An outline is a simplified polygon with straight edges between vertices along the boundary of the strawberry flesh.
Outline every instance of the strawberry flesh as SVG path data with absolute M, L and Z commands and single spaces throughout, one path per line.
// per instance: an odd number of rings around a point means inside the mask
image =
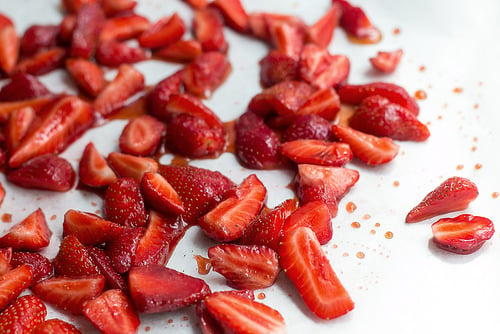
M 204 52 L 215 51 L 225 53 L 229 47 L 225 37 L 223 29 L 223 19 L 219 11 L 214 8 L 207 7 L 205 8 L 194 10 L 194 16 L 192 24 L 195 38 L 200 42 Z
M 313 164 L 325 166 L 332 166 L 341 167 L 353 159 L 353 154 L 349 146 L 345 143 L 331 142 L 307 139 L 300 139 L 302 140 L 289 141 L 281 144 L 280 149 L 282 154 L 297 164 Z
M 119 138 L 119 148 L 123 153 L 141 156 L 152 156 L 157 150 L 165 131 L 165 127 L 164 124 L 153 117 L 148 115 L 143 115 L 129 121 L 122 131 Z
M 144 233 L 144 229 L 136 227 L 134 228 L 126 228 L 120 235 L 106 243 L 105 251 L 108 256 L 113 267 L 118 273 L 124 273 L 128 271 L 132 268 L 133 260 L 140 241 Z
M 282 142 L 286 142 L 290 141 L 306 139 L 329 141 L 333 138 L 333 135 L 330 124 L 327 120 L 320 116 L 313 114 L 299 116 L 288 126 L 283 134 L 282 138 Z
M 158 173 L 146 172 L 141 180 L 140 187 L 146 205 L 161 213 L 169 215 L 179 215 L 185 212 L 184 206 L 180 197 L 173 187 L 170 184 L 162 175 Z
M 182 82 L 183 72 L 184 71 L 180 70 L 169 76 L 157 83 L 148 95 L 147 102 L 147 106 L 149 113 L 161 121 L 165 122 L 169 122 L 172 116 L 166 109 L 171 95 L 174 93 L 179 93 L 181 88 Z
M 111 152 L 108 156 L 107 160 L 109 165 L 118 177 L 125 178 L 133 178 L 135 181 L 140 182 L 146 172 L 158 172 L 158 163 L 153 158 L 137 156 L 118 152 Z
M 261 59 L 259 63 L 260 67 L 260 83 L 267 88 L 283 81 L 289 81 L 298 79 L 298 60 L 278 50 L 271 50 L 265 57 Z
M 219 10 L 223 17 L 226 24 L 234 30 L 241 33 L 245 33 L 249 28 L 249 17 L 240 0 L 215 0 L 210 4 Z
M 105 289 L 119 289 L 128 294 L 128 283 L 124 277 L 113 268 L 111 261 L 103 249 L 96 247 L 86 247 L 87 250 L 96 266 L 97 266 L 104 277 L 106 282 Z
M 169 18 L 163 17 L 142 33 L 138 38 L 139 45 L 142 47 L 151 49 L 163 47 L 171 44 L 181 39 L 186 30 L 185 24 L 181 18 L 176 12 Z
M 74 236 L 84 245 L 98 245 L 109 241 L 118 236 L 122 232 L 124 228 L 123 226 L 110 221 L 106 220 L 95 214 L 70 209 L 64 214 L 63 229 L 63 237 L 70 235 Z
M 147 222 L 147 217 L 143 198 L 140 192 L 139 182 L 134 179 L 129 177 L 120 178 L 120 179 L 108 186 L 105 193 L 103 207 L 103 214 L 104 218 L 121 225 L 132 227 L 145 226 Z
M 323 48 L 327 48 L 329 45 L 334 35 L 334 32 L 339 22 L 341 14 L 341 8 L 338 4 L 333 3 L 330 9 L 317 21 L 312 25 L 308 27 L 306 33 L 306 37 L 308 42 L 313 43 Z
M 94 4 L 87 4 L 81 7 L 76 14 L 76 25 L 72 37 L 70 51 L 71 57 L 89 59 L 94 54 L 100 31 L 105 23 L 105 15 L 99 5 L 96 3 Z
M 45 216 L 42 209 L 37 209 L 17 224 L 11 227 L 7 232 L 7 233 L 0 238 L 0 247 L 10 247 L 16 251 L 38 251 L 48 246 L 50 242 L 50 238 L 52 233 L 47 224 Z
M 96 52 L 95 56 L 96 60 L 100 65 L 110 67 L 118 67 L 123 64 L 131 64 L 139 62 L 147 59 L 148 57 L 146 51 L 141 48 L 128 45 L 126 43 L 113 40 L 107 41 L 101 41 L 96 48 Z
M 391 73 L 395 71 L 400 61 L 403 54 L 403 49 L 399 49 L 395 51 L 379 51 L 376 56 L 369 59 L 372 66 L 375 70 L 385 73 Z
M 4 310 L 0 315 L 0 319 L 1 319 L 6 307 L 13 302 L 15 303 L 16 298 L 25 290 L 29 287 L 32 281 L 33 277 L 33 268 L 28 264 L 21 264 L 21 265 L 0 276 L 0 310 Z M 0 322 L 0 329 L 1 327 L 1 320 Z
M 58 44 L 59 25 L 33 25 L 25 30 L 21 39 L 20 44 L 21 51 L 23 55 L 32 55 L 43 49 L 53 47 Z
M 202 54 L 202 49 L 201 45 L 198 41 L 194 40 L 180 40 L 176 42 L 155 51 L 154 54 L 156 56 L 167 61 L 174 62 L 188 63 L 192 61 Z
M 49 319 L 41 323 L 40 325 L 36 326 L 32 334 L 51 334 L 55 333 L 74 334 L 81 334 L 82 332 L 73 325 L 65 321 L 59 319 L 53 318 L 55 319 Z
M 85 59 L 77 59 L 73 58 L 66 61 L 66 68 L 68 72 L 75 81 L 78 86 L 86 93 L 94 97 L 98 95 L 101 92 L 105 85 L 105 81 L 104 74 L 101 68 L 96 64 L 92 62 Z
M 91 187 L 104 187 L 109 185 L 117 180 L 117 177 L 115 173 L 111 168 L 106 160 L 97 150 L 94 144 L 90 141 L 85 147 L 80 159 L 78 172 L 79 180 L 81 183 Z

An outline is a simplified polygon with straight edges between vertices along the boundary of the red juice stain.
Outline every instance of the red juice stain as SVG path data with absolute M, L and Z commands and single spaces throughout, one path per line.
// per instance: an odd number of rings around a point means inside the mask
M 2 213 L 1 219 L 3 223 L 8 223 L 12 222 L 12 214 L 8 213 L 4 213 L 3 215 Z
M 499 197 L 500 196 L 499 192 L 493 192 L 491 196 L 494 200 L 495 199 Z
M 352 202 L 348 202 L 346 205 L 346 210 L 348 213 L 352 213 L 356 210 L 357 206 Z
M 424 72 L 426 70 L 426 66 L 422 65 L 419 67 L 419 71 L 422 72 Z
M 339 247 L 338 246 L 337 244 L 333 244 L 332 247 L 333 248 L 335 249 Z
M 393 237 L 393 232 L 389 231 L 387 231 L 386 233 L 385 231 L 384 237 L 387 239 L 392 239 Z
M 352 222 L 351 225 L 351 227 L 356 228 L 356 229 L 361 227 L 361 224 L 358 222 Z
M 209 273 L 212 266 L 210 260 L 210 259 L 203 257 L 199 255 L 194 255 L 195 260 L 197 261 L 198 269 L 198 273 L 201 275 L 206 275 Z
M 477 148 L 476 146 L 472 146 L 471 149 L 472 152 L 474 152 L 478 149 Z
M 371 231 L 370 229 L 370 234 L 374 235 L 375 233 L 376 235 L 376 232 L 373 228 Z
M 258 294 L 257 297 L 259 300 L 262 300 L 266 298 L 266 297 L 265 293 L 262 292 Z
M 53 221 L 54 220 L 58 217 L 54 214 L 54 215 L 51 216 L 50 219 L 51 220 Z
M 149 332 L 151 329 L 151 327 L 149 326 L 147 326 L 143 329 L 147 332 Z
M 427 95 L 425 91 L 423 90 L 417 90 L 414 94 L 415 98 L 419 100 L 423 100 L 427 98 Z
M 171 165 L 182 166 L 187 166 L 189 162 L 189 159 L 183 156 L 177 155 L 175 155 L 172 160 L 171 163 Z
M 186 321 L 189 320 L 188 316 L 183 316 L 182 319 L 182 321 Z
M 349 255 L 349 253 L 345 252 L 341 255 L 344 257 L 348 257 Z
M 356 253 L 356 257 L 359 259 L 364 259 L 365 257 L 365 256 L 364 252 L 360 251 Z
M 167 322 L 168 323 L 170 324 L 173 323 L 173 319 L 168 319 Z
M 380 227 L 381 225 L 381 224 L 377 222 L 377 224 L 376 222 L 374 226 L 376 227 Z
M 481 169 L 482 168 L 482 164 L 478 163 L 474 165 L 474 169 L 477 170 Z
M 398 27 L 397 27 L 393 29 L 393 34 L 395 35 L 399 35 L 401 33 L 401 29 Z
M 474 110 L 475 109 L 478 109 L 479 107 L 479 105 L 477 103 L 473 105 Z
M 463 92 L 463 88 L 459 87 L 455 87 L 453 90 L 453 92 L 458 94 Z
M 393 182 L 393 186 L 396 187 L 398 187 L 400 184 L 400 182 L 396 180 L 396 181 Z
M 106 119 L 111 120 L 119 119 L 124 120 L 129 120 L 145 114 L 147 113 L 147 106 L 146 108 L 147 100 L 147 94 L 128 105 L 120 109 L 115 113 Z
M 236 120 L 231 120 L 233 121 L 226 122 L 224 123 L 224 127 L 226 134 L 226 138 L 227 144 L 225 150 L 226 152 L 235 154 L 235 141 L 236 135 L 235 128 Z
M 362 219 L 367 220 L 371 218 L 371 215 L 370 214 L 366 214 L 364 215 L 363 215 Z
M 456 166 L 456 170 L 461 170 L 465 167 L 464 166 L 463 164 L 459 164 Z

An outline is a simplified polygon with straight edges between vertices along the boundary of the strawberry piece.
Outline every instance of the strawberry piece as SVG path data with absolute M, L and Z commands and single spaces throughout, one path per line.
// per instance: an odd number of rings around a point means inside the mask
M 219 117 L 210 109 L 206 106 L 205 106 L 201 100 L 197 98 L 187 94 L 171 94 L 166 106 L 166 112 L 172 115 L 186 114 L 203 119 L 207 124 L 211 127 L 223 128 L 223 124 Z
M 136 332 L 140 324 L 140 319 L 134 306 L 125 293 L 118 289 L 112 289 L 106 291 L 96 298 L 86 303 L 83 309 L 83 313 L 85 316 L 97 329 L 103 333 L 120 333 L 127 334 Z
M 43 50 L 28 58 L 21 60 L 16 67 L 16 71 L 25 73 L 37 76 L 40 76 L 51 72 L 54 70 L 64 67 L 64 63 L 67 55 L 66 49 L 59 47 L 55 47 L 45 50 Z
M 340 101 L 339 97 L 336 92 L 333 88 L 327 88 L 323 89 L 320 89 L 313 93 L 309 97 L 304 104 L 300 107 L 296 113 L 296 116 L 307 115 L 312 115 L 310 114 L 318 115 L 330 121 L 334 120 L 337 114 L 340 109 Z
M 145 229 L 135 227 L 137 228 L 127 228 L 118 236 L 107 243 L 105 251 L 109 257 L 112 267 L 119 273 L 124 273 L 130 270 L 132 266 L 134 256 L 136 252 L 139 242 L 143 235 Z
M 27 161 L 35 157 L 48 153 L 58 153 L 62 151 L 72 142 L 91 126 L 94 120 L 91 106 L 79 98 L 72 96 L 65 96 L 56 100 L 43 110 L 35 120 L 34 125 L 26 135 L 17 148 L 9 158 L 9 166 L 13 168 L 18 167 Z
M 67 14 L 69 15 L 64 16 L 61 21 L 59 25 L 59 39 L 61 44 L 66 45 L 70 45 L 74 30 L 75 30 L 76 24 L 76 15 L 72 14 Z
M 176 12 L 170 18 L 164 17 L 161 18 L 141 34 L 138 39 L 139 44 L 141 47 L 154 49 L 155 48 L 159 48 L 173 43 L 181 39 L 186 30 L 185 24 L 181 18 Z
M 135 181 L 140 182 L 145 172 L 158 172 L 158 163 L 154 160 L 150 158 L 146 157 L 140 157 L 128 154 L 121 153 L 117 152 L 111 152 L 108 156 L 108 162 L 110 166 L 116 173 L 120 177 L 129 177 L 134 179 Z
M 54 47 L 58 45 L 59 25 L 32 25 L 27 29 L 26 29 L 20 41 L 20 45 L 21 51 L 23 55 L 32 55 L 44 49 Z
M 0 13 L 0 70 L 9 75 L 14 71 L 19 55 L 19 48 L 20 42 L 16 32 L 14 24 L 11 19 L 5 16 Z
M 325 166 L 332 166 L 341 167 L 353 159 L 353 154 L 349 146 L 344 143 L 330 142 L 311 139 L 302 139 L 298 140 L 290 141 L 281 144 L 280 149 L 282 154 L 297 164 L 313 164 Z
M 485 242 L 491 238 L 495 232 L 493 222 L 488 218 L 466 214 L 451 218 L 443 218 L 432 224 L 433 240 L 438 247 L 445 250 L 459 254 L 469 254 L 474 252 L 481 248 Z
M 144 266 L 135 267 L 130 270 L 129 277 L 130 294 L 133 301 L 140 313 L 156 313 L 175 310 L 181 308 L 194 304 L 210 294 L 210 287 L 202 280 L 163 266 L 154 264 L 149 264 Z
M 333 0 L 333 4 L 337 3 L 340 5 L 342 14 L 340 18 L 340 25 L 346 32 L 357 40 L 363 43 L 378 43 L 382 37 L 380 32 L 372 23 L 362 8 L 352 5 L 348 0 Z
M 203 98 L 209 98 L 215 90 L 224 82 L 231 71 L 231 65 L 227 57 L 223 54 L 219 52 L 206 52 L 197 57 L 188 65 L 186 67 L 183 73 L 183 81 L 186 91 L 191 94 Z
M 58 319 L 50 319 L 43 322 L 39 325 L 33 330 L 32 334 L 52 334 L 56 333 L 67 334 L 81 334 L 81 331 L 79 330 L 73 325 L 65 321 Z
M 248 15 L 243 6 L 240 0 L 215 0 L 210 4 L 219 10 L 223 17 L 226 24 L 233 29 L 238 32 L 242 33 L 246 32 L 249 28 L 249 19 Z
M 343 103 L 358 104 L 367 97 L 373 95 L 379 95 L 386 98 L 391 102 L 398 104 L 407 109 L 417 116 L 419 112 L 419 107 L 415 100 L 411 96 L 404 88 L 395 84 L 382 82 L 375 82 L 371 83 L 358 85 L 343 85 L 338 91 L 340 99 Z
M 43 255 L 39 253 L 25 252 L 12 252 L 12 258 L 10 264 L 14 268 L 27 264 L 31 266 L 33 271 L 33 276 L 31 282 L 32 286 L 49 277 L 53 275 L 53 266 L 49 259 Z
M 295 58 L 277 50 L 271 50 L 265 57 L 261 59 L 259 63 L 260 67 L 260 83 L 267 88 L 284 81 L 290 81 L 298 79 L 298 62 Z
M 98 267 L 105 279 L 106 284 L 105 289 L 119 289 L 124 292 L 128 293 L 128 284 L 125 278 L 118 273 L 113 267 L 111 261 L 109 257 L 103 249 L 96 247 L 86 247 L 87 250 L 95 264 Z
M 140 184 L 140 189 L 146 204 L 155 210 L 164 214 L 177 215 L 183 214 L 185 211 L 181 198 L 175 190 L 165 178 L 161 174 L 154 172 L 145 172 Z
M 105 118 L 109 116 L 120 108 L 123 107 L 130 97 L 144 89 L 144 75 L 131 65 L 127 64 L 123 64 L 118 67 L 118 72 L 116 76 L 101 92 L 96 98 L 94 102 L 94 108 L 96 112 Z
M 246 112 L 239 117 L 236 123 L 236 138 L 235 142 L 236 154 L 239 161 L 244 167 L 254 169 L 272 169 L 280 166 L 279 143 L 279 139 L 276 134 L 266 125 L 261 117 L 252 112 Z
M 189 225 L 207 212 L 220 201 L 224 193 L 235 186 L 232 181 L 219 172 L 187 165 L 186 166 L 160 165 L 159 173 L 169 182 L 176 191 L 184 204 L 185 213 L 181 216 Z
M 208 255 L 214 271 L 218 272 L 226 278 L 230 286 L 239 289 L 248 289 L 253 290 L 266 288 L 273 285 L 280 271 L 277 253 L 272 249 L 263 245 L 249 245 L 219 244 L 208 249 Z
M 323 48 L 327 48 L 333 38 L 335 29 L 339 23 L 340 18 L 341 14 L 341 7 L 335 3 L 333 3 L 331 8 L 316 22 L 312 25 L 307 28 L 306 33 L 306 39 L 308 43 L 313 43 Z
M 267 42 L 271 43 L 272 39 L 271 30 L 274 25 L 285 24 L 298 28 L 299 32 L 305 33 L 306 28 L 306 24 L 297 16 L 263 12 L 259 13 L 253 13 L 249 14 L 249 21 L 250 29 L 253 35 Z
M 370 134 L 381 137 L 389 137 L 396 140 L 424 141 L 431 135 L 426 125 L 420 122 L 415 115 L 397 103 L 392 103 L 387 99 L 378 95 L 374 95 L 368 97 L 362 101 L 354 115 L 350 118 L 349 125 L 355 129 Z
M 95 52 L 100 31 L 104 25 L 105 19 L 105 15 L 98 3 L 84 5 L 79 9 L 76 15 L 76 25 L 72 37 L 70 51 L 71 57 L 89 59 Z
M 81 183 L 91 187 L 104 187 L 116 181 L 117 177 L 115 173 L 108 164 L 106 160 L 99 153 L 92 142 L 91 142 L 86 145 L 79 162 L 79 179 Z
M 331 55 L 328 50 L 310 43 L 305 45 L 301 52 L 299 64 L 299 74 L 302 79 L 316 88 L 321 89 L 335 87 L 339 86 L 346 82 L 350 71 L 350 63 L 349 58 L 343 55 Z
M 53 262 L 54 270 L 56 275 L 63 276 L 73 277 L 88 276 L 92 276 L 100 274 L 99 270 L 93 262 L 88 252 L 83 244 L 73 235 L 67 235 L 62 240 L 59 247 L 59 250 Z
M 0 101 L 14 101 L 27 100 L 51 94 L 45 85 L 34 76 L 24 73 L 20 72 L 12 75 L 9 82 L 3 86 L 0 90 Z
M 293 283 L 307 306 L 315 315 L 322 319 L 331 319 L 336 318 L 349 312 L 354 308 L 354 304 L 349 295 L 336 275 L 317 238 L 313 231 L 309 227 L 301 226 L 290 231 L 283 237 L 278 250 L 280 264 L 287 276 Z
M 198 41 L 194 40 L 180 40 L 155 51 L 154 55 L 163 59 L 167 61 L 174 62 L 184 62 L 188 63 L 192 61 L 202 54 L 202 49 L 201 45 Z
M 17 224 L 11 227 L 7 232 L 7 233 L 0 238 L 0 247 L 10 247 L 14 250 L 25 251 L 38 251 L 48 246 L 49 244 L 52 233 L 47 224 L 44 213 L 41 209 L 37 209 Z
M 71 190 L 74 186 L 76 175 L 71 164 L 66 160 L 54 154 L 49 153 L 33 158 L 20 167 L 14 170 L 11 170 L 7 175 L 7 180 L 12 183 L 24 188 L 33 188 L 53 191 L 64 192 Z
M 295 25 L 289 24 L 287 22 L 279 21 L 268 21 L 272 44 L 276 49 L 284 54 L 289 56 L 295 59 L 299 59 L 301 51 L 304 45 L 304 37 L 305 39 L 304 31 Z
M 6 273 L 11 270 L 10 261 L 11 263 L 12 255 L 12 248 L 8 247 L 9 248 L 0 248 L 0 275 L 2 275 Z
M 68 72 L 71 76 L 79 88 L 80 88 L 86 93 L 94 97 L 98 95 L 103 89 L 105 85 L 105 81 L 104 74 L 101 68 L 94 63 L 85 59 L 67 59 L 66 62 L 66 68 Z
M 223 18 L 215 8 L 206 7 L 194 10 L 193 27 L 194 37 L 200 42 L 204 52 L 215 51 L 226 53 L 228 48 L 228 44 L 225 38 L 223 28 Z
M 34 328 L 35 328 L 44 321 L 47 314 L 47 310 L 41 299 L 32 295 L 25 295 L 16 300 L 0 313 L 0 332 L 5 333 L 31 333 Z
M 123 12 L 127 13 L 125 12 L 133 11 L 137 4 L 137 1 L 133 0 L 102 0 L 102 5 L 101 3 L 102 8 L 107 16 L 114 16 L 119 14 Z
M 320 201 L 313 201 L 306 203 L 290 214 L 284 222 L 280 236 L 282 237 L 297 228 L 304 226 L 310 228 L 315 234 L 321 245 L 323 245 L 330 241 L 333 235 L 333 228 L 329 209 L 327 205 Z
M 98 245 L 107 242 L 121 234 L 124 229 L 124 227 L 113 222 L 104 219 L 94 214 L 70 209 L 64 214 L 63 231 L 63 237 L 70 235 L 72 235 L 78 239 L 83 245 Z
M 236 294 L 229 292 L 216 292 L 205 298 L 204 302 L 209 313 L 221 327 L 225 333 L 253 333 L 257 334 L 272 333 L 282 333 L 286 332 L 285 322 L 281 314 L 277 311 L 266 305 Z
M 66 12 L 74 14 L 78 12 L 81 8 L 83 6 L 89 4 L 96 3 L 99 1 L 95 0 L 62 0 L 62 4 Z
M 263 212 L 255 218 L 245 231 L 242 237 L 238 242 L 238 243 L 246 245 L 264 245 L 273 249 L 273 250 L 277 250 L 279 242 L 279 238 L 284 222 L 289 215 L 297 209 L 297 200 L 288 199 L 271 210 L 267 212 Z
M 34 109 L 29 106 L 14 110 L 10 115 L 4 129 L 5 140 L 5 144 L 6 150 L 8 154 L 12 154 L 19 145 L 21 141 L 28 131 L 34 119 L 35 119 L 36 113 Z
M 214 208 L 202 217 L 198 223 L 207 236 L 218 242 L 224 242 L 233 241 L 240 238 L 248 226 L 259 213 L 263 207 L 267 194 L 267 190 L 263 184 L 254 173 L 245 179 L 238 187 L 230 191 L 231 195 L 222 201 Z
M 33 292 L 44 301 L 55 306 L 60 309 L 76 315 L 82 314 L 83 307 L 86 302 L 91 300 L 100 295 L 104 288 L 105 282 L 104 276 L 100 275 L 84 277 L 65 277 L 61 276 L 57 277 L 49 278 L 37 284 L 33 288 Z
M 0 276 L 0 310 L 4 310 L 11 302 L 15 302 L 16 298 L 25 290 L 28 288 L 32 281 L 33 277 L 33 268 L 28 264 L 23 264 Z M 0 319 L 2 319 L 2 315 L 5 311 L 0 314 Z M 1 327 L 1 320 L 0 321 L 0 329 Z
M 208 0 L 182 0 L 185 2 L 192 8 L 194 9 L 198 9 L 206 7 L 208 4 Z
M 134 47 L 127 44 L 123 42 L 119 42 L 114 40 L 110 40 L 106 41 L 101 41 L 97 47 L 95 56 L 96 60 L 100 65 L 110 67 L 118 67 L 123 64 L 131 64 L 139 62 L 147 59 L 148 57 L 145 51 L 138 47 Z
M 406 223 L 414 223 L 446 213 L 463 210 L 467 208 L 470 202 L 476 199 L 479 193 L 476 185 L 468 179 L 461 177 L 451 177 L 442 182 L 438 187 L 426 195 L 422 201 L 409 212 L 406 218 Z
M 145 226 L 147 222 L 147 216 L 142 195 L 141 195 L 138 181 L 130 177 L 123 177 L 108 186 L 104 195 L 103 212 L 104 218 L 121 225 L 132 227 Z
M 157 150 L 165 131 L 165 127 L 164 124 L 153 117 L 148 115 L 143 115 L 130 120 L 124 128 L 119 138 L 119 148 L 123 153 L 141 156 L 152 156 Z
M 110 18 L 109 17 L 106 21 L 100 32 L 99 39 L 101 41 L 117 40 L 119 41 L 132 39 L 137 37 L 145 31 L 150 28 L 151 24 L 147 17 L 133 13 L 124 15 Z
M 385 73 L 393 73 L 396 69 L 400 61 L 403 54 L 403 50 L 399 49 L 395 51 L 379 51 L 375 57 L 371 57 L 369 60 L 373 68 L 378 71 Z
M 184 235 L 187 225 L 179 219 L 179 217 L 166 216 L 151 210 L 149 217 L 148 225 L 146 230 L 139 241 L 132 262 L 132 266 L 138 266 L 152 264 L 166 265 L 173 251 L 178 240 Z
M 43 107 L 53 100 L 53 97 L 49 96 L 43 96 L 45 97 L 40 97 L 32 99 L 22 101 L 4 102 L 0 102 L 0 123 L 5 123 L 8 119 L 11 113 L 19 109 L 29 107 L 36 111 L 36 112 L 40 111 Z
M 176 72 L 157 83 L 151 91 L 148 96 L 147 101 L 147 105 L 149 113 L 163 122 L 168 123 L 171 119 L 171 114 L 166 111 L 168 101 L 173 93 L 180 93 L 182 82 L 183 70 Z
M 368 165 L 378 165 L 387 163 L 393 160 L 397 155 L 400 147 L 389 138 L 381 138 L 360 132 L 348 127 L 333 125 L 332 130 L 335 136 L 341 141 L 347 143 L 350 147 L 355 157 L 356 157 Z
M 294 141 L 292 140 L 311 139 L 329 141 L 332 139 L 332 135 L 331 126 L 329 122 L 322 117 L 315 114 L 309 114 L 296 117 L 294 121 L 288 126 L 283 134 L 282 139 L 283 142 Z

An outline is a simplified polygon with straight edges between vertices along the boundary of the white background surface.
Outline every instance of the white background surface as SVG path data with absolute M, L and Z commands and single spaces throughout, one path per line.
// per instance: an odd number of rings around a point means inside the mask
M 478 185 L 480 196 L 463 212 L 489 217 L 496 224 L 500 215 L 500 198 L 494 199 L 491 193 L 500 191 L 498 148 L 500 141 L 499 127 L 500 51 L 500 4 L 497 0 L 463 1 L 360 0 L 353 3 L 360 4 L 383 33 L 383 41 L 374 45 L 357 45 L 349 43 L 342 30 L 336 29 L 330 52 L 348 55 L 351 61 L 350 83 L 363 83 L 378 80 L 390 81 L 402 85 L 412 94 L 420 88 L 427 93 L 427 99 L 419 101 L 421 108 L 420 119 L 430 125 L 431 137 L 424 143 L 402 142 L 399 156 L 385 167 L 369 168 L 355 162 L 346 166 L 360 170 L 360 180 L 340 203 L 338 216 L 334 220 L 334 238 L 324 247 L 334 268 L 355 302 L 355 309 L 346 316 L 330 321 L 318 321 L 306 308 L 291 284 L 282 273 L 274 286 L 263 291 L 267 297 L 262 301 L 279 310 L 284 316 L 290 333 L 313 331 L 317 333 L 499 333 L 498 313 L 500 306 L 500 234 L 496 233 L 478 252 L 463 257 L 436 249 L 431 241 L 431 220 L 411 225 L 404 224 L 405 214 L 431 190 L 448 177 L 457 175 L 469 178 Z M 259 91 L 257 63 L 268 51 L 261 42 L 242 37 L 227 29 L 226 36 L 230 43 L 229 55 L 234 70 L 228 80 L 207 103 L 225 122 L 234 119 L 243 112 L 250 98 Z M 26 191 L 7 185 L 1 175 L 7 194 L 0 213 L 11 213 L 15 224 L 39 207 L 43 208 L 54 234 L 45 255 L 55 256 L 62 231 L 63 215 L 69 208 L 93 212 L 101 208 L 101 200 L 94 195 L 74 190 L 66 194 Z M 62 17 L 56 0 L 0 0 L 0 9 L 14 20 L 20 34 L 33 23 L 59 23 Z M 243 4 L 248 11 L 264 10 L 299 15 L 309 24 L 314 23 L 331 5 L 328 0 L 244 0 Z M 167 332 L 188 333 L 199 332 L 195 311 L 189 309 L 178 312 L 141 316 L 140 332 L 159 333 Z M 206 249 L 213 244 L 193 227 L 178 246 L 168 266 L 199 277 L 194 254 L 206 256 Z M 125 122 L 117 121 L 89 132 L 62 154 L 76 166 L 86 143 L 93 141 L 103 155 L 118 149 L 116 140 Z M 191 10 L 180 1 L 140 0 L 136 11 L 154 20 L 177 11 L 189 24 Z M 286 186 L 293 175 L 284 171 L 257 172 L 269 190 L 268 206 L 272 207 L 293 195 Z M 368 59 L 380 50 L 393 50 L 399 48 L 405 51 L 397 73 L 379 76 L 371 71 Z M 241 168 L 231 154 L 225 154 L 218 159 L 194 161 L 190 164 L 219 170 L 238 183 L 251 172 Z M 172 73 L 178 67 L 164 63 L 150 61 L 136 65 L 146 76 L 147 84 L 151 85 Z M 70 80 L 59 71 L 40 78 L 53 91 L 72 91 Z M 94 331 L 85 319 L 61 314 L 51 309 L 49 317 L 69 318 L 87 334 Z M 215 291 L 226 288 L 222 277 L 213 272 L 203 277 Z M 358 206 L 354 213 L 346 212 L 345 206 L 350 200 Z M 393 231 L 393 239 L 384 238 L 385 231 Z M 0 232 L 8 229 L 13 224 L 1 224 Z M 355 220 L 362 225 L 357 229 L 350 227 Z M 357 251 L 366 254 L 362 260 L 356 257 Z M 456 87 L 463 88 L 462 94 L 453 92 Z M 392 33 L 398 27 L 401 34 Z

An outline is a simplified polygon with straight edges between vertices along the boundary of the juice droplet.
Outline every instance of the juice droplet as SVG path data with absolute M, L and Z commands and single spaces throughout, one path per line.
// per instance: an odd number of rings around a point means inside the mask
M 478 149 L 477 148 L 476 146 L 472 146 L 471 149 L 472 152 L 474 152 Z
M 335 249 L 339 247 L 338 246 L 337 244 L 333 244 L 332 247 L 333 248 Z
M 353 213 L 357 208 L 357 206 L 352 202 L 348 202 L 346 205 L 346 211 L 349 213 Z
M 189 320 L 188 316 L 183 316 L 182 319 L 182 321 L 186 321 Z
M 423 65 L 422 64 L 419 68 L 419 72 L 420 71 L 422 72 L 426 70 L 426 67 Z
M 462 170 L 464 167 L 464 165 L 462 164 L 460 164 L 456 166 L 456 170 Z
M 350 254 L 346 252 L 341 255 L 344 257 L 348 257 L 349 255 Z
M 392 239 L 393 237 L 393 233 L 391 231 L 387 231 L 384 235 L 385 238 L 388 239 Z
M 482 168 L 482 164 L 478 163 L 474 165 L 474 169 L 478 170 Z
M 396 187 L 398 187 L 400 184 L 400 182 L 396 180 L 396 181 L 393 182 L 393 186 Z
M 189 161 L 186 157 L 181 156 L 177 155 L 175 155 L 172 160 L 171 163 L 173 165 L 180 166 L 184 166 L 188 165 Z
M 199 255 L 194 255 L 195 260 L 197 261 L 198 267 L 198 273 L 201 275 L 206 275 L 210 272 L 211 266 L 211 264 L 210 259 L 203 257 Z
M 491 196 L 493 196 L 491 197 L 495 199 L 498 198 L 500 194 L 498 193 L 500 192 L 493 192 Z
M 474 104 L 473 108 L 476 109 L 480 108 L 479 107 L 479 105 L 478 104 Z
M 359 222 L 352 222 L 351 225 L 351 227 L 356 228 L 360 228 L 361 226 Z
M 143 329 L 147 332 L 151 330 L 151 327 L 149 326 L 147 326 Z
M 393 34 L 395 35 L 399 35 L 401 33 L 401 29 L 398 27 L 397 27 L 393 29 Z
M 476 142 L 478 142 L 478 137 L 473 137 L 473 141 Z
M 266 298 L 266 297 L 265 293 L 262 292 L 258 294 L 257 297 L 258 299 L 262 300 Z
M 453 92 L 459 94 L 457 93 L 461 93 L 463 92 L 463 88 L 459 87 L 455 87 L 453 90 Z
M 381 224 L 377 222 L 377 224 L 376 222 L 374 226 L 376 227 L 380 227 L 381 225 Z
M 421 100 L 423 100 L 427 98 L 427 95 L 425 91 L 421 90 L 417 90 L 414 95 L 416 99 Z
M 360 251 L 356 253 L 356 257 L 360 259 L 361 259 L 365 258 L 365 254 L 362 252 Z
M 93 201 L 91 202 L 91 206 L 97 206 L 97 203 Z
M 374 235 L 375 233 L 376 235 L 376 232 L 373 228 L 371 231 L 370 229 L 370 234 Z
M 12 221 L 12 214 L 7 213 L 3 213 L 5 214 L 2 214 L 1 218 L 2 222 L 7 223 L 13 222 Z
M 173 319 L 168 319 L 167 322 L 168 323 L 170 324 L 173 323 Z
M 362 219 L 367 220 L 371 218 L 371 215 L 370 214 L 366 214 L 364 215 L 363 215 Z
M 52 221 L 56 219 L 58 217 L 54 214 L 50 217 L 50 221 L 51 219 Z

